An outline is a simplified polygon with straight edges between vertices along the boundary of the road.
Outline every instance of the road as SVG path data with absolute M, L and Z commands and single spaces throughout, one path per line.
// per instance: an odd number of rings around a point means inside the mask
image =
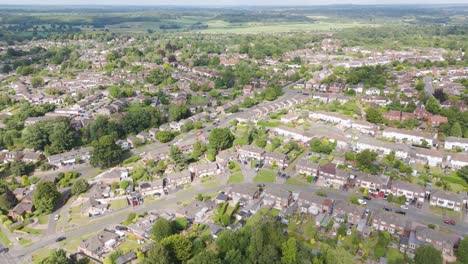
M 14 258 L 13 257 L 10 253 L 11 252 L 6 252 L 8 253 L 1 253 L 0 256 L 0 264 L 17 264 L 18 262 L 18 260 Z M 5 247 L 3 243 L 0 240 L 0 248 L 4 248 Z

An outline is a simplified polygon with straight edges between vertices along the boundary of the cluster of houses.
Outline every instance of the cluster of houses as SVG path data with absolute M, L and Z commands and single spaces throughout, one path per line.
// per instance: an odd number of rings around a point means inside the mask
M 367 236 L 373 231 L 386 231 L 392 235 L 400 238 L 400 250 L 405 253 L 411 255 L 418 246 L 422 245 L 431 244 L 442 252 L 446 258 L 453 259 L 454 255 L 454 251 L 460 239 L 460 236 L 443 232 L 438 230 L 430 229 L 418 223 L 411 221 L 408 217 L 383 210 L 368 211 L 365 207 L 356 205 L 346 201 L 340 200 L 335 200 L 309 192 L 301 192 L 297 193 L 288 191 L 280 188 L 269 187 L 264 189 L 254 188 L 250 188 L 243 186 L 234 186 L 226 192 L 226 200 L 233 205 L 239 203 L 241 206 L 239 212 L 239 218 L 248 217 L 256 213 L 262 207 L 268 207 L 280 210 L 279 215 L 283 217 L 295 213 L 299 213 L 306 214 L 315 218 L 315 222 L 318 227 L 327 227 L 332 220 L 336 223 L 345 223 L 350 227 L 355 227 L 360 236 Z

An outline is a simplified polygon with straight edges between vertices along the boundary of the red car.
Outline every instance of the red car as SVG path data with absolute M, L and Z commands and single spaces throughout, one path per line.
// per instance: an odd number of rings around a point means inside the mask
M 444 221 L 445 224 L 452 225 L 456 225 L 456 222 L 454 220 L 446 219 Z

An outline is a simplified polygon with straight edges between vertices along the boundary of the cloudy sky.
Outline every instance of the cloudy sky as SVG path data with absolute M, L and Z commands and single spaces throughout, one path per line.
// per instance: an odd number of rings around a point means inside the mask
M 0 0 L 0 4 L 17 5 L 27 4 L 48 5 L 174 5 L 185 6 L 190 5 L 225 6 L 248 5 L 318 5 L 341 4 L 436 4 L 459 3 L 468 4 L 468 0 L 330 0 L 326 1 L 320 0 L 98 0 L 100 1 L 92 0 L 17 0 L 13 1 L 9 0 Z

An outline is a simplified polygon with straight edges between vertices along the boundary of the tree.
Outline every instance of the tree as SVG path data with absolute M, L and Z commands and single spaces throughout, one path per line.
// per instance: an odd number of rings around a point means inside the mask
M 7 186 L 0 182 L 0 209 L 3 211 L 7 211 L 15 206 L 17 203 L 18 202 L 16 197 Z
M 461 239 L 458 246 L 457 255 L 457 259 L 459 263 L 468 263 L 468 236 L 465 236 L 462 241 Z
M 154 242 L 152 247 L 151 248 L 148 252 L 143 262 L 143 264 L 169 264 L 173 263 L 168 251 L 159 241 L 155 242 Z
M 465 166 L 458 170 L 457 173 L 458 176 L 465 180 L 465 182 L 468 182 L 468 165 L 466 166 Z
M 297 242 L 295 238 L 294 237 L 290 237 L 287 241 L 282 244 L 282 252 L 281 263 L 286 264 L 292 264 L 297 263 Z
M 35 88 L 44 86 L 44 79 L 42 77 L 38 76 L 35 76 L 31 78 L 31 85 Z
M 436 114 L 440 112 L 441 110 L 441 106 L 438 100 L 433 96 L 432 96 L 426 101 L 425 108 L 431 113 Z
M 163 218 L 158 218 L 158 219 L 154 224 L 151 230 L 152 232 L 153 238 L 155 241 L 159 241 L 174 234 L 175 232 L 175 228 L 174 223 Z
M 211 132 L 209 136 L 209 145 L 210 149 L 217 151 L 223 150 L 232 147 L 232 144 L 235 138 L 234 136 L 229 129 L 230 128 L 214 128 Z
M 214 253 L 210 251 L 206 252 L 202 252 L 198 254 L 188 261 L 189 264 L 220 264 L 222 263 L 220 258 Z
M 418 247 L 415 251 L 414 263 L 417 264 L 442 264 L 443 260 L 441 252 L 435 248 L 431 245 L 425 245 Z
M 383 123 L 384 121 L 383 115 L 382 114 L 379 109 L 373 108 L 368 108 L 366 111 L 366 119 L 368 122 L 375 123 Z
M 187 108 L 185 104 L 181 105 L 171 104 L 169 107 L 169 112 L 170 120 L 174 121 L 178 121 L 182 119 L 186 118 L 190 116 L 190 112 L 188 108 Z
M 159 142 L 164 143 L 166 143 L 172 141 L 174 137 L 173 133 L 169 131 L 161 131 L 156 134 L 156 138 Z
M 49 181 L 43 181 L 38 184 L 33 196 L 33 204 L 38 212 L 47 214 L 52 212 L 59 202 L 62 195 L 58 191 L 56 186 L 53 182 Z
M 455 122 L 450 129 L 450 136 L 457 137 L 462 137 L 463 135 L 461 126 L 459 122 Z
M 85 192 L 89 189 L 89 185 L 87 181 L 83 179 L 78 179 L 77 182 L 76 180 L 72 186 L 72 193 L 73 195 L 77 195 Z
M 43 264 L 70 264 L 74 263 L 71 259 L 67 257 L 66 252 L 62 249 L 58 249 L 50 252 L 49 256 L 45 259 L 40 262 Z
M 164 238 L 161 242 L 166 248 L 169 251 L 169 255 L 174 256 L 177 261 L 180 262 L 185 262 L 191 257 L 192 245 L 192 244 L 188 238 L 181 234 L 174 234 L 174 235 Z
M 184 166 L 186 162 L 186 159 L 184 155 L 180 149 L 177 146 L 173 145 L 170 147 L 169 156 L 174 162 L 175 162 L 177 167 L 180 168 Z
M 205 153 L 207 149 L 206 145 L 202 142 L 197 140 L 193 146 L 193 150 L 191 155 L 194 160 L 198 160 L 200 156 L 204 154 Z
M 116 144 L 112 136 L 102 136 L 99 140 L 94 142 L 93 145 L 94 149 L 91 153 L 91 157 L 90 161 L 91 165 L 95 166 L 99 166 L 102 168 L 107 168 L 115 165 L 119 163 L 123 154 L 123 151 L 120 146 Z
M 223 258 L 223 263 L 228 264 L 243 264 L 244 262 L 245 256 L 243 256 L 241 252 L 237 249 L 230 249 L 225 255 L 224 260 Z

